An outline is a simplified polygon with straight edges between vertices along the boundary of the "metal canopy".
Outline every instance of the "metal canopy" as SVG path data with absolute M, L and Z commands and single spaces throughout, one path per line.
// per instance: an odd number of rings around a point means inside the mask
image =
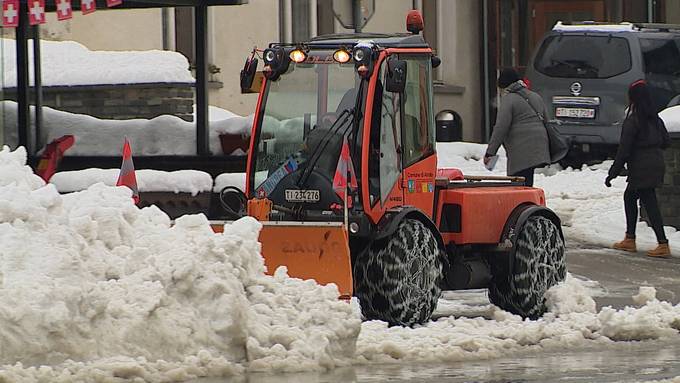
M 248 3 L 248 0 L 138 0 L 130 1 L 124 0 L 122 4 L 112 8 L 106 8 L 106 0 L 96 0 L 97 9 L 101 11 L 123 9 L 175 7 L 194 7 L 196 63 L 196 80 L 195 84 L 196 112 L 196 148 L 198 156 L 210 156 L 209 147 L 208 91 L 207 44 L 208 23 L 207 6 L 239 5 Z M 42 90 L 40 72 L 41 63 L 39 37 L 39 26 L 30 26 L 28 18 L 28 5 L 31 0 L 20 0 L 19 23 L 16 29 L 16 55 L 18 119 L 17 124 L 19 145 L 26 147 L 29 156 L 34 156 L 39 149 L 36 137 L 31 137 L 29 96 L 31 88 L 29 82 L 29 65 L 28 42 L 29 38 L 33 39 L 34 66 L 36 69 L 34 81 L 35 130 L 37 137 L 41 129 L 42 101 Z M 56 8 L 56 0 L 45 0 L 45 6 L 46 12 L 54 12 Z M 73 10 L 80 10 L 81 0 L 72 0 L 72 6 Z

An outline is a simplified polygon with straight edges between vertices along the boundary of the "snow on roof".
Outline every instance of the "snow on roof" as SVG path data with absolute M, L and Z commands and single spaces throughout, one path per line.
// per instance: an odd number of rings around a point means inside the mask
M 171 51 L 152 50 L 148 51 L 92 51 L 83 45 L 73 41 L 53 41 L 41 40 L 41 73 L 43 86 L 61 86 L 117 84 L 152 83 L 158 82 L 165 83 L 191 83 L 195 82 L 189 70 L 188 60 L 182 54 Z M 4 87 L 16 87 L 16 40 L 2 38 L 0 42 L 3 54 Z M 30 77 L 33 78 L 33 69 L 32 50 L 29 50 Z
M 605 32 L 627 32 L 634 31 L 634 26 L 632 23 L 624 22 L 617 24 L 598 24 L 594 22 L 583 22 L 583 24 L 576 24 L 572 25 L 568 24 L 565 24 L 560 21 L 558 21 L 553 28 L 554 31 L 563 31 L 567 32 L 582 31 Z
M 139 192 L 160 192 L 189 193 L 195 195 L 201 192 L 211 192 L 213 185 L 213 180 L 209 173 L 196 170 L 165 171 L 143 169 L 135 171 Z M 101 183 L 110 186 L 115 186 L 121 169 L 108 169 L 90 168 L 85 170 L 56 172 L 49 182 L 54 185 L 60 193 L 64 193 L 85 190 L 94 184 Z
M 112 120 L 99 119 L 91 116 L 60 111 L 47 107 L 43 107 L 43 142 L 49 142 L 64 135 L 75 135 L 75 145 L 65 153 L 70 156 L 84 156 L 88 155 L 107 156 L 120 156 L 123 139 L 127 136 L 131 142 L 133 155 L 157 156 L 162 155 L 196 155 L 196 143 L 195 123 L 185 121 L 176 116 L 164 115 L 152 119 Z M 211 119 L 209 137 L 210 149 L 213 154 L 222 155 L 219 135 L 223 133 L 250 135 L 253 116 L 238 116 L 226 110 L 212 107 L 210 111 Z M 12 101 L 3 101 L 4 105 L 6 126 L 16 126 L 17 116 L 17 103 Z M 5 141 L 9 143 L 16 142 L 16 130 L 5 129 Z M 240 148 L 234 155 L 242 155 Z

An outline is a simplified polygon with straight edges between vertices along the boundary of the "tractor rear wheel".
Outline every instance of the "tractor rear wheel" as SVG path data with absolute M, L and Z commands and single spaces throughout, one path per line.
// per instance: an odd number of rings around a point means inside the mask
M 544 295 L 549 288 L 564 280 L 566 275 L 565 245 L 558 228 L 553 222 L 543 216 L 533 216 L 528 219 L 522 227 L 515 244 L 514 258 L 509 261 L 504 257 L 497 257 L 491 262 L 493 279 L 489 289 L 489 297 L 492 303 L 505 310 L 526 318 L 535 319 L 544 314 L 546 310 L 545 299 Z
M 428 321 L 436 306 L 441 293 L 442 268 L 440 248 L 432 232 L 420 221 L 412 219 L 404 219 L 394 233 L 384 240 L 373 243 L 369 249 L 356 259 L 354 267 L 354 276 L 355 293 L 359 300 L 364 318 L 371 320 L 375 319 L 385 321 L 392 325 L 410 326 Z

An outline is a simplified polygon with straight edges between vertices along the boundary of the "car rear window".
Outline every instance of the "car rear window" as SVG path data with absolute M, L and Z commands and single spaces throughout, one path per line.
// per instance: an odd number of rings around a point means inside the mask
M 631 67 L 631 56 L 628 42 L 625 38 L 605 36 L 567 35 L 556 35 L 546 38 L 538 51 L 534 65 L 536 70 L 548 76 L 555 77 L 578 78 L 608 78 L 629 71 Z

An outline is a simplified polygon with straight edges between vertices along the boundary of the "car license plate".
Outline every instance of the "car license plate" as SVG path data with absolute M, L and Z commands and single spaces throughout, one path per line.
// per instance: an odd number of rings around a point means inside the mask
M 320 199 L 320 194 L 319 190 L 285 190 L 285 197 L 286 201 L 291 202 L 318 202 Z
M 595 110 L 590 108 L 571 108 L 557 107 L 555 115 L 556 117 L 579 118 L 595 118 Z

